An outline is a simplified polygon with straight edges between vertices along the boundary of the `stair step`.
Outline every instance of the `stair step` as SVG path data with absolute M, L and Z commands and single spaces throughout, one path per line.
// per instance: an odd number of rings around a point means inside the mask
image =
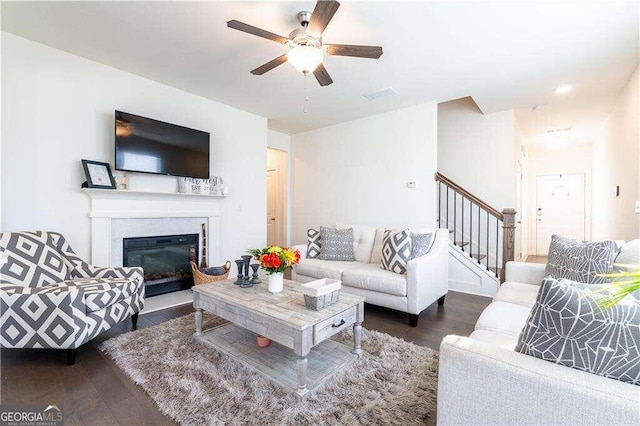
M 487 256 L 485 254 L 477 255 L 477 254 L 473 256 L 476 260 L 480 261 L 486 258 Z
M 489 267 L 489 270 L 496 274 L 497 276 L 501 276 L 500 275 L 502 268 Z
M 458 241 L 454 243 L 456 244 L 456 245 L 460 247 L 464 247 L 470 244 L 469 243 L 468 241 L 464 242 Z
M 449 229 L 449 233 L 451 234 L 455 231 L 453 229 Z

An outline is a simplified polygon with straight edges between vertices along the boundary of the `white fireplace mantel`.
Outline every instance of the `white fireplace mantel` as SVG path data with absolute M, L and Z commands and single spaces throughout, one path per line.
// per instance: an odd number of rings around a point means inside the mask
M 214 264 L 211 253 L 220 254 L 220 203 L 222 196 L 215 196 L 195 194 L 163 193 L 144 192 L 123 190 L 91 189 L 85 188 L 81 190 L 92 200 L 89 215 L 91 222 L 91 261 L 93 265 L 113 266 L 115 261 L 112 257 L 112 234 L 111 230 L 112 220 L 117 219 L 188 218 L 206 218 L 208 223 L 208 232 L 207 237 L 209 264 Z

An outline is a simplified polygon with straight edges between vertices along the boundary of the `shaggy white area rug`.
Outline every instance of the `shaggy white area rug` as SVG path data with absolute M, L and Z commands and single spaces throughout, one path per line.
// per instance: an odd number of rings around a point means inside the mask
M 363 355 L 344 371 L 337 374 L 303 400 L 234 360 L 194 340 L 194 315 L 190 314 L 156 326 L 124 334 L 103 343 L 100 348 L 112 357 L 121 369 L 148 393 L 162 412 L 181 424 L 193 425 L 214 424 L 298 424 L 302 425 L 335 424 L 422 424 L 435 412 L 437 383 L 438 353 L 434 350 L 416 345 L 380 332 L 364 330 L 362 342 Z M 225 323 L 221 318 L 204 313 L 204 329 Z M 351 330 L 335 335 L 334 340 L 350 345 L 352 337 Z

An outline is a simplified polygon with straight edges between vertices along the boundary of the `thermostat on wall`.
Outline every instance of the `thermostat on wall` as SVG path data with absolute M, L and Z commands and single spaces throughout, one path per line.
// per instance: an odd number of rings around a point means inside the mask
M 414 189 L 412 188 L 416 188 L 416 182 L 414 181 L 408 181 L 407 184 L 407 188 Z

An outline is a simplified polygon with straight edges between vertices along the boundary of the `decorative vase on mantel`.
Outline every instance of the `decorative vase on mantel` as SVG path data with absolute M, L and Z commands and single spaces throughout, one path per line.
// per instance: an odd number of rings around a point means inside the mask
M 278 293 L 283 291 L 283 286 L 284 272 L 272 272 L 268 277 L 268 291 L 272 293 Z

